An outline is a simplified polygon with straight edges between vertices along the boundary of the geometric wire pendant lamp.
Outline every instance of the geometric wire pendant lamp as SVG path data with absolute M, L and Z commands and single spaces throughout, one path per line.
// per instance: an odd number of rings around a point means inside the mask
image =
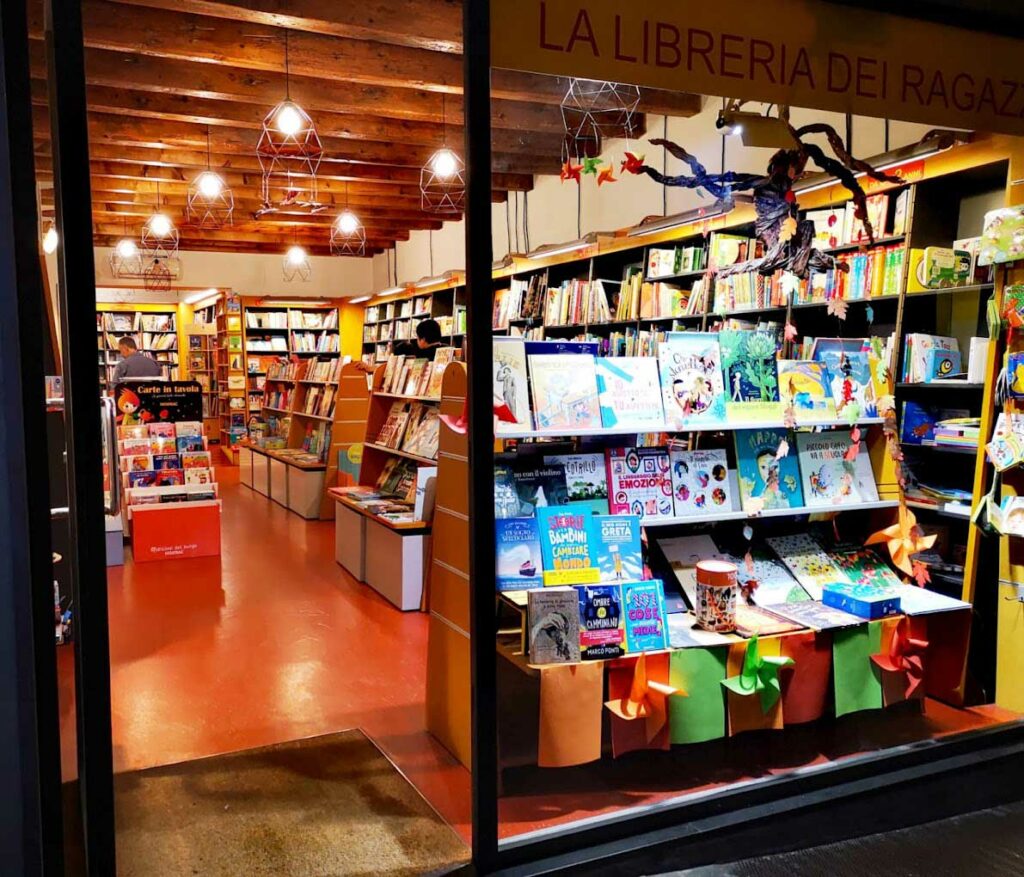
M 109 256 L 110 271 L 113 277 L 118 278 L 141 277 L 143 272 L 143 255 L 136 241 L 128 234 L 127 219 L 124 219 L 124 236 L 117 241 Z
M 296 243 L 291 246 L 284 255 L 282 263 L 283 278 L 285 282 L 292 282 L 296 281 L 307 282 L 311 280 L 312 268 L 308 254 L 304 248 Z
M 170 217 L 159 209 L 160 205 L 159 179 L 156 184 L 156 208 L 143 225 L 141 236 L 141 241 L 144 258 L 149 259 L 155 258 L 167 260 L 178 256 L 179 233 Z
M 460 213 L 464 210 L 466 192 L 465 181 L 465 163 L 459 155 L 447 146 L 446 137 L 445 96 L 442 91 L 442 115 L 443 137 L 442 147 L 431 156 L 420 171 L 421 206 L 423 210 L 439 213 Z
M 302 107 L 290 98 L 290 88 L 288 54 L 288 30 L 284 32 L 284 52 L 286 95 L 264 118 L 257 147 L 257 155 L 262 171 L 262 195 L 263 208 L 257 215 L 283 207 L 304 207 L 315 213 L 325 207 L 318 201 L 316 176 L 323 154 L 322 144 L 311 117 Z M 275 184 L 283 186 L 286 194 L 279 204 L 272 201 L 271 193 Z
M 186 218 L 188 223 L 199 228 L 216 228 L 226 225 L 232 225 L 234 204 L 233 193 L 221 176 L 212 170 L 211 165 L 210 129 L 207 125 L 207 168 L 193 179 L 189 187 L 186 205 Z
M 570 78 L 568 88 L 560 106 L 566 135 L 565 146 L 568 157 L 595 157 L 600 154 L 602 139 L 608 137 L 631 139 L 637 129 L 638 122 L 636 118 L 640 99 L 640 92 L 637 86 L 598 80 Z
M 345 188 L 345 200 L 343 210 L 331 224 L 330 247 L 332 255 L 347 256 L 365 256 L 366 242 L 366 233 L 364 227 L 356 215 L 348 208 L 348 185 L 346 181 Z

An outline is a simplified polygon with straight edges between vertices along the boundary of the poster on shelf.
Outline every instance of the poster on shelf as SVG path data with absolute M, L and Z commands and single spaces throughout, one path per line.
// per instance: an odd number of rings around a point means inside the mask
M 202 388 L 197 381 L 124 381 L 115 385 L 114 396 L 117 412 L 117 425 L 124 426 L 157 423 L 172 423 L 180 421 L 202 421 Z

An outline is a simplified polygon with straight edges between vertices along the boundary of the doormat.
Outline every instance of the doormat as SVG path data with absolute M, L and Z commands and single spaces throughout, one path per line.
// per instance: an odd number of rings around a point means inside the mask
M 332 877 L 336 875 L 415 875 L 444 873 L 466 863 L 470 851 L 369 739 L 358 730 L 339 733 L 117 775 L 115 780 L 118 877 L 161 877 L 165 875 L 273 875 L 277 877 Z

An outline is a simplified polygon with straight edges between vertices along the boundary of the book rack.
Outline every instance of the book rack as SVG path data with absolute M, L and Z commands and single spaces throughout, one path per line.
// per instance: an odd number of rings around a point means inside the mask
M 164 377 L 173 380 L 179 378 L 181 339 L 185 337 L 181 330 L 179 309 L 175 305 L 96 303 L 99 380 L 101 391 L 110 388 L 115 367 L 121 358 L 117 346 L 118 340 L 124 336 L 132 336 L 141 352 L 150 356 L 161 364 Z
M 232 464 L 237 462 L 236 446 L 246 433 L 247 415 L 245 399 L 245 374 L 243 362 L 243 338 L 239 298 L 232 296 L 224 296 L 216 304 L 216 378 L 219 426 L 221 450 Z

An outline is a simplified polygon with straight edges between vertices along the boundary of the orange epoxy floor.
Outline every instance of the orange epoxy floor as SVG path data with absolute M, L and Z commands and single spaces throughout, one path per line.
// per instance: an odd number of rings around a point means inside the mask
M 353 728 L 366 732 L 468 842 L 470 827 L 470 774 L 425 730 L 425 680 L 427 615 L 397 611 L 368 586 L 358 583 L 334 561 L 334 522 L 309 522 L 223 475 L 231 470 L 219 468 L 223 504 L 221 557 L 141 563 L 110 569 L 108 577 L 114 758 L 116 772 L 142 768 Z

